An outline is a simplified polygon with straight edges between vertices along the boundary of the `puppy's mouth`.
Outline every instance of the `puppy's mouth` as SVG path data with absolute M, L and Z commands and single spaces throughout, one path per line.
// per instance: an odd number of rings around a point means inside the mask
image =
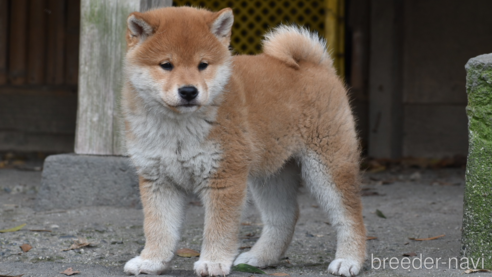
M 179 108 L 179 106 L 184 107 L 192 107 L 199 106 L 199 105 L 191 103 L 185 103 L 187 104 L 178 105 Z
M 186 103 L 184 104 L 180 104 L 172 107 L 178 108 L 183 107 L 188 107 L 186 108 L 193 107 L 199 107 L 200 105 L 192 103 Z

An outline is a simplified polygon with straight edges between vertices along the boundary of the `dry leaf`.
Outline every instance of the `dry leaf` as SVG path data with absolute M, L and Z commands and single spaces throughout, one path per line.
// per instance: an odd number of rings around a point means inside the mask
M 199 207 L 203 206 L 201 202 L 199 201 L 190 201 L 189 204 L 193 206 L 198 206 Z
M 468 274 L 480 272 L 492 272 L 491 270 L 485 269 L 468 269 L 463 272 L 466 274 Z
M 367 235 L 366 240 L 374 240 L 378 238 L 373 236 L 372 236 L 368 236 Z
M 369 170 L 367 170 L 371 173 L 377 173 L 382 172 L 386 170 L 386 166 L 380 165 L 379 166 L 375 166 Z
M 20 247 L 23 252 L 27 252 L 32 249 L 32 246 L 28 244 L 22 244 Z
M 31 229 L 28 231 L 35 232 L 52 232 L 52 230 L 38 229 Z
M 69 276 L 73 275 L 78 274 L 81 272 L 79 271 L 72 271 L 74 270 L 70 267 L 71 268 L 68 268 L 64 271 L 59 273 L 62 274 Z
M 252 247 L 253 246 L 243 246 L 239 247 L 239 249 L 248 249 Z
M 272 276 L 291 276 L 289 274 L 285 273 L 273 273 L 268 275 Z
M 445 234 L 437 236 L 434 237 L 426 238 L 409 238 L 410 240 L 419 241 L 423 241 L 434 240 L 445 236 Z
M 0 274 L 0 277 L 21 277 L 25 274 L 15 275 L 6 275 Z
M 15 232 L 21 230 L 25 225 L 26 227 L 26 224 L 22 224 L 13 228 L 0 230 L 0 233 Z
M 393 179 L 382 180 L 382 184 L 384 185 L 388 185 L 393 183 L 397 181 L 397 179 L 395 178 L 391 178 Z
M 381 211 L 377 209 L 376 211 L 376 215 L 381 218 L 385 218 L 386 220 L 386 217 Z
M 245 237 L 240 237 L 240 239 L 249 239 L 258 238 L 256 235 L 255 237 L 256 233 L 252 232 L 254 233 L 248 233 L 243 236 Z
M 85 238 L 79 237 L 78 239 L 74 241 L 74 242 L 70 247 L 66 249 L 62 249 L 62 251 L 67 251 L 81 248 L 86 247 L 96 246 L 95 245 L 94 243 L 89 243 L 87 239 Z
M 418 255 L 414 252 L 409 252 L 411 253 L 404 253 L 403 256 L 406 257 L 413 257 Z
M 179 249 L 176 251 L 176 255 L 182 257 L 190 258 L 192 257 L 196 257 L 200 256 L 200 253 L 194 250 L 186 248 L 182 248 L 184 249 Z
M 379 194 L 378 192 L 374 191 L 363 191 L 361 194 L 361 196 L 384 196 L 384 194 Z

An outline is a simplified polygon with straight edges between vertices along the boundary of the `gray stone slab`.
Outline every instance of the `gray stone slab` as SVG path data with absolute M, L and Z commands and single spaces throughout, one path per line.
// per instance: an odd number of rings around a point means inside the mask
M 41 183 L 41 187 L 36 199 L 35 210 L 70 209 L 87 206 L 103 206 L 132 207 L 141 208 L 138 186 L 138 176 L 132 163 L 127 157 L 109 156 L 99 156 L 68 154 L 50 156 L 45 160 Z

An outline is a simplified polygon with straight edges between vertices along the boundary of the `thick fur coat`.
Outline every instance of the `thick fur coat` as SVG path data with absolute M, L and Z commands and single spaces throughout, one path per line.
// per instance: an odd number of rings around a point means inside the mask
M 252 56 L 232 56 L 228 49 L 233 21 L 232 9 L 225 9 L 215 13 L 201 9 L 182 7 L 157 9 L 143 13 L 133 12 L 128 19 L 127 42 L 128 48 L 125 60 L 125 79 L 123 95 L 128 150 L 140 176 L 141 197 L 144 209 L 144 227 L 146 243 L 141 255 L 127 262 L 124 271 L 130 274 L 148 273 L 159 274 L 169 268 L 179 238 L 187 192 L 197 193 L 203 201 L 206 214 L 201 256 L 194 269 L 198 275 L 220 276 L 229 274 L 232 264 L 245 263 L 261 267 L 277 263 L 289 246 L 298 216 L 297 189 L 302 181 L 317 199 L 337 231 L 337 252 L 328 269 L 333 274 L 348 276 L 358 274 L 365 258 L 365 230 L 359 193 L 359 159 L 358 142 L 346 89 L 336 74 L 323 40 L 301 28 L 281 26 L 266 35 L 263 54 Z M 248 186 L 261 213 L 264 225 L 261 237 L 250 251 L 237 255 L 240 217 Z

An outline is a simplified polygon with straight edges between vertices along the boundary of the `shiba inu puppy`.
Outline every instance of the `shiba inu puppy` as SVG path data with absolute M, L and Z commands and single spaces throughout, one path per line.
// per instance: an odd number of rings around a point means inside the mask
M 337 246 L 336 257 L 327 268 L 330 273 L 347 276 L 359 274 L 365 257 L 365 230 L 359 193 L 359 154 L 357 137 L 345 87 L 336 75 L 323 40 L 302 28 L 281 26 L 266 35 L 263 54 L 252 56 L 232 56 L 229 48 L 234 13 L 228 8 L 215 12 L 187 7 L 155 9 L 144 13 L 134 12 L 128 17 L 127 42 L 123 96 L 128 151 L 138 171 L 144 215 L 145 246 L 141 254 L 126 263 L 124 271 L 129 274 L 160 274 L 169 268 L 179 239 L 187 193 L 192 192 L 201 196 L 205 210 L 205 222 L 201 256 L 194 266 L 195 273 L 201 276 L 221 276 L 229 274 L 232 265 L 242 263 L 263 267 L 278 263 L 291 241 L 299 212 L 296 196 L 301 180 L 315 197 L 337 231 Z M 248 186 L 260 211 L 264 226 L 260 238 L 250 251 L 237 255 L 240 218 Z

